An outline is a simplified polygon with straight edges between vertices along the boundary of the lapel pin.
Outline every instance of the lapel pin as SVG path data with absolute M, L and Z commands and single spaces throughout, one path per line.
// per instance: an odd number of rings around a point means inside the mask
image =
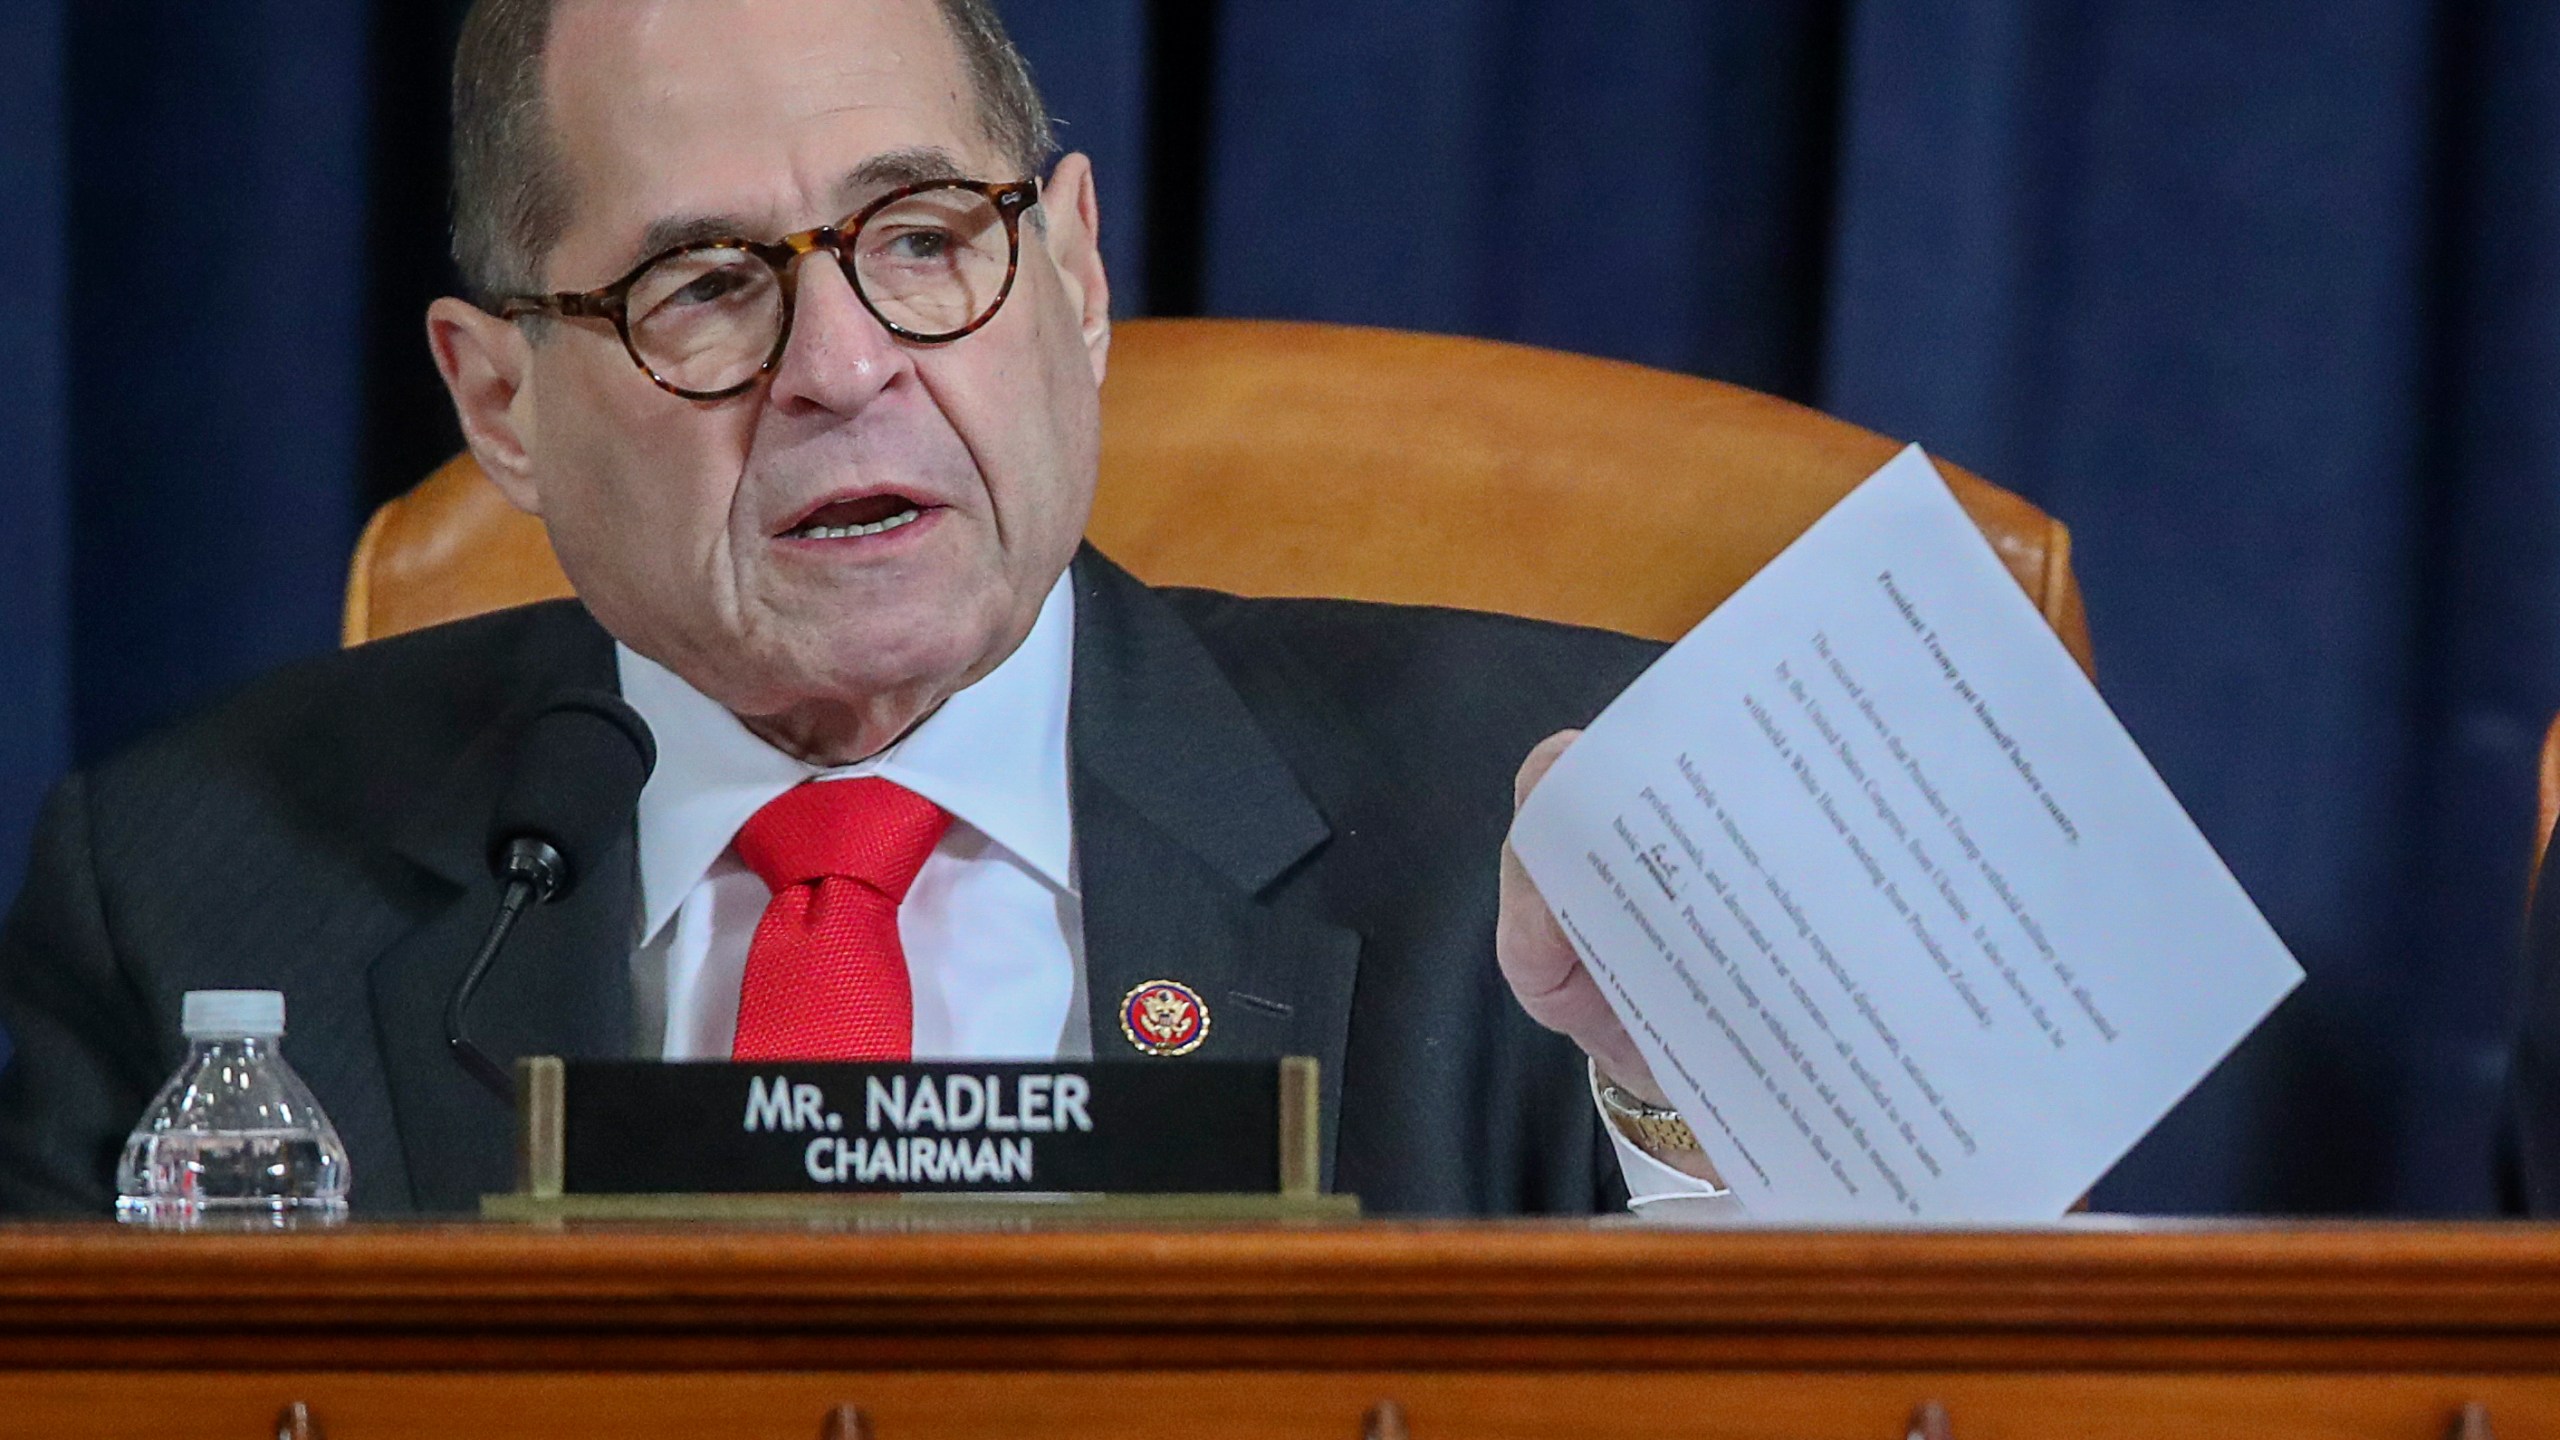
M 1206 1038 L 1210 1023 L 1209 1009 L 1197 991 L 1175 980 L 1150 980 L 1132 989 L 1121 1003 L 1120 1018 L 1125 1037 L 1140 1053 L 1162 1057 L 1181 1056 L 1198 1048 Z

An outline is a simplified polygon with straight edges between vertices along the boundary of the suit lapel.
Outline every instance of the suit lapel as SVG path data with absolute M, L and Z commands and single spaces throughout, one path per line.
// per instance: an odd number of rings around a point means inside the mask
M 416 1205 L 431 1212 L 471 1209 L 481 1194 L 513 1188 L 513 1114 L 453 1060 L 444 1035 L 443 1010 L 496 911 L 500 890 L 482 860 L 486 826 L 504 782 L 514 736 L 554 695 L 572 686 L 619 690 L 611 641 L 580 608 L 565 606 L 557 623 L 541 624 L 513 658 L 503 704 L 392 836 L 392 848 L 451 887 L 422 923 L 386 948 L 369 969 L 375 1023 Z M 628 970 L 636 908 L 636 834 L 627 830 L 610 854 L 596 858 L 568 898 L 527 912 L 469 1008 L 465 1024 L 476 1042 L 503 1065 L 536 1054 L 617 1058 L 628 1053 L 631 1004 Z
M 1322 1064 L 1323 1163 L 1331 1182 L 1342 1068 L 1360 945 L 1358 933 L 1267 902 L 1267 892 L 1330 839 L 1327 822 L 1194 634 L 1146 588 L 1088 548 L 1076 561 L 1077 635 L 1070 741 L 1093 1048 L 1098 1059 L 1137 1058 L 1121 1024 L 1120 1009 L 1132 989 L 1150 980 L 1176 980 L 1199 992 L 1210 1009 L 1210 1032 L 1195 1055 L 1206 1059 L 1260 1059 L 1309 1054 Z
M 1310 1054 L 1322 1064 L 1323 1165 L 1331 1182 L 1345 1048 L 1361 941 L 1357 932 L 1269 903 L 1269 892 L 1331 837 L 1327 822 L 1194 634 L 1146 587 L 1088 548 L 1075 563 L 1078 611 L 1070 744 L 1093 1051 L 1099 1059 L 1137 1058 L 1119 1024 L 1121 1000 L 1145 980 L 1176 979 L 1201 993 L 1212 1015 L 1198 1058 L 1261 1059 Z M 562 605 L 558 619 L 535 626 L 512 660 L 503 704 L 392 836 L 393 848 L 448 886 L 447 898 L 372 962 L 374 1019 L 417 1206 L 428 1211 L 463 1210 L 513 1184 L 513 1114 L 454 1061 L 444 1040 L 443 1010 L 498 904 L 481 852 L 514 735 L 561 688 L 619 688 L 611 640 L 579 607 Z M 468 1012 L 471 1035 L 503 1065 L 523 1055 L 622 1056 L 630 1049 L 629 961 L 636 913 L 636 834 L 628 834 L 565 901 L 527 913 Z

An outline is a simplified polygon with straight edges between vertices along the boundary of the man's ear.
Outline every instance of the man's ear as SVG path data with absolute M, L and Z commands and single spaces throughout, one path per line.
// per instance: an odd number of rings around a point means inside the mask
M 1042 192 L 1047 248 L 1078 310 L 1080 327 L 1098 385 L 1105 374 L 1111 331 L 1109 285 L 1099 247 L 1099 214 L 1093 167 L 1088 157 L 1076 152 L 1059 160 Z
M 538 492 L 533 477 L 532 346 L 520 324 L 500 318 L 462 300 L 446 296 L 433 302 L 426 315 L 428 339 L 437 368 L 450 394 L 467 444 L 489 478 L 516 507 L 539 516 Z

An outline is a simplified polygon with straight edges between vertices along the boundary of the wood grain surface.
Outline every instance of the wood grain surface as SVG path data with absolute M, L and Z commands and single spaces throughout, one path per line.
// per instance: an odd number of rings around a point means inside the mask
M 2247 1436 L 2257 1440 L 2436 1440 L 2473 1404 L 2497 1437 L 2560 1436 L 2560 1231 L 2524 1225 L 2136 1225 L 2095 1221 L 2039 1232 L 1682 1231 L 1623 1223 L 832 1232 L 733 1228 L 368 1227 L 287 1235 L 149 1234 L 103 1226 L 0 1228 L 0 1437 L 302 1436 L 349 1440 L 743 1437 L 1280 1437 L 1894 1440 L 1924 1405 L 1943 1405 L 1949 1438 Z
M 2502 1440 L 2531 1440 L 2554 1432 L 2534 1419 L 2560 1411 L 2560 1381 L 2490 1377 L 1997 1374 L 1884 1371 L 1821 1377 L 1770 1371 L 1705 1374 L 1463 1374 L 1384 1371 L 1152 1371 L 1122 1375 L 1003 1372 L 621 1376 L 500 1373 L 225 1375 L 67 1373 L 27 1378 L 24 1403 L 0 1412 L 0 1433 L 72 1440 L 268 1439 L 282 1406 L 301 1401 L 318 1440 L 542 1440 L 648 1440 L 677 1436 L 746 1440 L 821 1440 L 830 1411 L 858 1405 L 871 1440 L 1120 1440 L 1157 1435 L 1262 1440 L 1362 1440 L 1364 1414 L 1392 1400 L 1417 1440 L 1902 1440 L 1919 1396 L 1945 1405 L 1950 1440 L 2439 1440 L 2464 1403 L 2484 1404 Z M 13 1394 L 0 1376 L 0 1404 Z
M 1291 1368 L 1924 1366 L 2259 1370 L 2560 1368 L 2560 1231 L 2526 1225 L 2105 1226 L 2026 1232 L 1691 1231 L 1556 1223 L 863 1234 L 741 1229 L 402 1227 L 284 1235 L 144 1234 L 104 1226 L 0 1229 L 0 1368 L 145 1367 L 797 1368 L 1252 1367 Z

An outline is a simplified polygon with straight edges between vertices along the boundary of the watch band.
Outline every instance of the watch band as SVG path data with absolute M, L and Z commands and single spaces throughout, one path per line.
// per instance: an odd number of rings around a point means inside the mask
M 1622 1134 L 1646 1150 L 1658 1154 L 1686 1154 L 1703 1152 L 1693 1130 L 1676 1110 L 1649 1104 L 1606 1078 L 1593 1061 L 1590 1066 L 1592 1085 L 1602 1108 Z

